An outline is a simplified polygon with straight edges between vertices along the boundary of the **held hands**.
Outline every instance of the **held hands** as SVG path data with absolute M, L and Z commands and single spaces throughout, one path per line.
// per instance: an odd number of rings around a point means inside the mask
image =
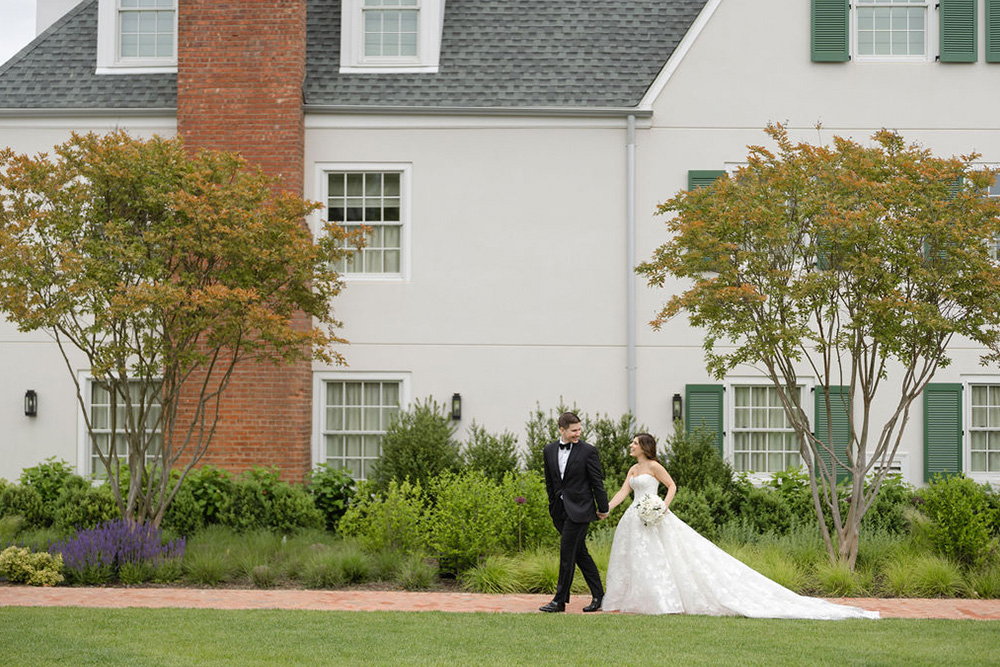
M 606 512 L 602 513 L 603 512 L 597 512 L 598 519 L 601 520 L 605 519 L 609 516 L 610 512 Z

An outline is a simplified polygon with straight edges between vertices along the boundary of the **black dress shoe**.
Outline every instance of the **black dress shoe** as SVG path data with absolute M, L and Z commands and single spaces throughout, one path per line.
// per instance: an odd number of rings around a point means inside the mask
M 601 610 L 602 606 L 602 598 L 598 597 L 594 597 L 591 603 L 583 608 L 582 612 L 596 612 Z
M 554 600 L 539 608 L 540 611 L 545 612 L 565 612 L 565 603 Z

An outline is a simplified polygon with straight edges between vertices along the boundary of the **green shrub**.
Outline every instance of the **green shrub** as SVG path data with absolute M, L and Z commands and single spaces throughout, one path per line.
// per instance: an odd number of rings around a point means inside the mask
M 419 484 L 391 481 L 387 490 L 382 494 L 373 493 L 368 485 L 362 484 L 351 504 L 338 525 L 338 532 L 345 536 L 358 538 L 364 547 L 370 551 L 377 551 L 387 549 L 408 552 L 425 552 L 428 545 L 426 521 L 427 509 L 427 498 Z
M 185 537 L 195 534 L 205 526 L 205 518 L 201 506 L 198 502 L 187 479 L 185 479 L 167 508 L 161 526 Z
M 54 523 L 57 528 L 65 532 L 75 530 L 93 528 L 108 521 L 119 518 L 120 512 L 109 483 L 94 487 L 88 480 L 75 476 L 67 479 L 66 484 L 55 503 Z
M 204 521 L 205 525 L 220 523 L 220 512 L 222 507 L 227 505 L 235 484 L 231 473 L 212 466 L 207 465 L 200 468 L 192 469 L 185 478 L 184 485 L 188 487 L 196 502 Z
M 503 493 L 502 487 L 490 481 L 481 471 L 471 470 L 461 474 L 442 474 L 432 481 L 431 495 L 436 499 L 433 511 L 429 517 L 429 542 L 433 553 L 437 555 L 441 572 L 457 574 L 473 566 L 487 555 L 504 551 L 505 535 L 513 523 L 512 515 L 516 510 L 515 503 Z
M 46 507 L 38 490 L 32 486 L 12 484 L 6 486 L 0 493 L 0 517 L 7 516 L 21 516 L 30 528 L 39 528 L 49 526 L 52 522 L 52 518 Z
M 911 507 L 916 491 L 913 486 L 905 482 L 899 474 L 885 477 L 871 506 L 862 519 L 861 530 L 876 531 L 883 531 L 898 534 L 904 534 L 909 526 L 905 515 L 907 508 Z M 866 483 L 866 490 L 870 487 L 870 483 Z
M 794 516 L 788 505 L 788 501 L 784 495 L 769 489 L 756 487 L 743 475 L 737 486 L 736 498 L 739 520 L 759 534 L 769 534 L 782 535 L 787 534 L 794 524 Z
M 518 579 L 515 571 L 516 561 L 510 557 L 498 555 L 494 555 L 486 558 L 480 563 L 462 574 L 460 579 L 463 589 L 478 593 L 495 594 L 509 594 L 521 592 Z
M 12 543 L 19 533 L 24 529 L 26 522 L 20 515 L 11 515 L 0 518 L 0 546 L 4 546 Z
M 548 497 L 543 476 L 535 471 L 526 471 L 515 474 L 505 474 L 501 483 L 501 501 L 506 507 L 513 509 L 506 517 L 501 543 L 504 550 L 510 552 L 544 546 L 558 546 L 558 533 L 554 527 L 548 507 Z
M 473 421 L 469 430 L 469 437 L 463 453 L 464 468 L 482 471 L 486 476 L 498 482 L 502 480 L 506 473 L 515 473 L 519 467 L 519 457 L 516 450 L 517 437 L 512 433 L 505 431 L 498 436 L 490 433 Z
M 62 581 L 63 577 L 61 571 L 63 563 L 61 555 L 53 556 L 46 552 L 33 552 L 27 548 L 12 546 L 0 553 L 0 576 L 5 578 L 12 583 L 25 583 L 35 586 L 53 586 Z
M 782 498 L 795 523 L 815 524 L 817 519 L 807 471 L 798 467 L 794 467 L 775 473 L 765 486 L 765 487 Z
M 717 529 L 712 513 L 712 509 L 701 489 L 688 487 L 679 487 L 670 507 L 670 511 L 707 539 L 714 540 L 717 534 Z
M 714 445 L 714 433 L 699 428 L 695 433 L 686 433 L 680 425 L 666 442 L 660 458 L 679 488 L 702 489 L 710 485 L 718 486 L 727 497 L 734 491 L 735 485 L 732 468 L 719 454 Z
M 969 576 L 969 585 L 972 590 L 978 597 L 986 599 L 995 599 L 1000 598 L 1000 563 L 992 563 Z
M 327 464 L 321 464 L 312 471 L 307 491 L 311 494 L 315 506 L 323 514 L 327 530 L 334 530 L 347 509 L 355 491 L 355 482 L 348 472 Z
M 44 506 L 46 525 L 51 525 L 54 518 L 54 507 L 62 490 L 70 478 L 77 476 L 67 462 L 51 457 L 43 463 L 36 466 L 23 469 L 19 479 L 23 486 L 34 488 L 38 492 Z
M 958 475 L 946 477 L 935 476 L 930 486 L 920 490 L 919 495 L 925 500 L 921 510 L 931 519 L 930 539 L 938 552 L 966 566 L 974 567 L 982 563 L 989 554 L 993 539 L 992 533 L 995 520 L 994 511 L 988 497 L 991 493 L 988 486 L 976 484 L 973 480 Z
M 375 491 L 385 491 L 393 480 L 399 482 L 407 479 L 427 490 L 429 480 L 444 472 L 456 472 L 461 466 L 460 444 L 454 439 L 455 424 L 442 405 L 430 398 L 424 401 L 415 401 L 412 410 L 401 411 L 382 437 L 382 456 L 375 464 L 371 479 Z
M 864 584 L 862 574 L 856 571 L 852 571 L 845 563 L 832 563 L 827 560 L 816 564 L 816 574 L 820 587 L 821 595 L 835 597 L 853 597 L 859 595 L 864 588 Z
M 403 563 L 398 575 L 398 583 L 404 590 L 411 591 L 425 590 L 432 587 L 437 577 L 437 571 L 434 565 L 420 554 L 409 554 Z
M 237 479 L 230 494 L 219 509 L 220 524 L 242 531 L 265 528 L 282 533 L 291 533 L 304 528 L 319 528 L 324 526 L 323 514 L 313 504 L 312 498 L 302 486 L 290 484 L 279 479 L 278 469 L 257 467 L 244 473 Z

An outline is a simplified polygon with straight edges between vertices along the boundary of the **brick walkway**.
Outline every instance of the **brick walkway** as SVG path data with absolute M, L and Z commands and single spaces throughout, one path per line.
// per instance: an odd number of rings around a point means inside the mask
M 424 611 L 534 613 L 551 598 L 545 595 L 493 595 L 447 592 L 353 591 L 159 588 L 44 588 L 0 585 L 0 606 L 37 606 L 183 608 L 336 610 L 345 611 Z M 832 600 L 880 612 L 883 618 L 922 618 L 1000 620 L 1000 600 L 851 598 Z M 569 613 L 579 613 L 590 599 L 580 595 L 571 602 Z

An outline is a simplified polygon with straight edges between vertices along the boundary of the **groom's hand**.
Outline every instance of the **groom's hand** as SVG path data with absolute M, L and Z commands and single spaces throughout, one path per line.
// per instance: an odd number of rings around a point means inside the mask
M 601 520 L 605 519 L 609 516 L 610 512 L 606 512 L 602 513 L 603 512 L 597 512 L 598 519 Z

